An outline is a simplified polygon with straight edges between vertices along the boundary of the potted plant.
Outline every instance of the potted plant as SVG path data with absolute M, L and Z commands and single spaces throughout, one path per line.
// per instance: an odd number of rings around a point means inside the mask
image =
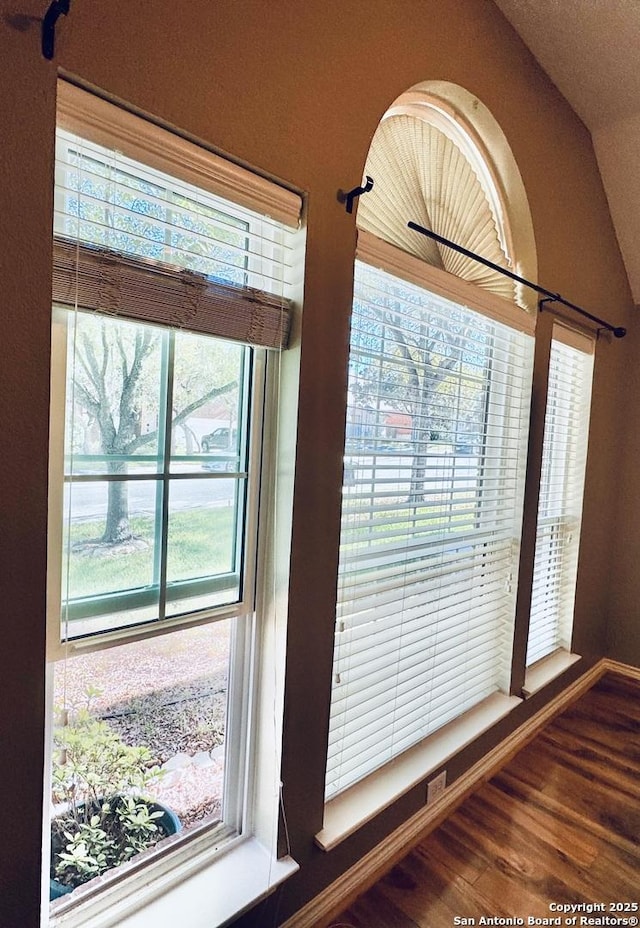
M 53 801 L 60 804 L 60 812 L 51 821 L 51 846 L 50 898 L 54 899 L 95 877 L 129 860 L 164 837 L 178 832 L 182 826 L 174 812 L 149 798 L 149 789 L 163 772 L 153 764 L 148 748 L 129 746 L 103 721 L 92 715 L 87 707 L 73 712 L 54 733 Z

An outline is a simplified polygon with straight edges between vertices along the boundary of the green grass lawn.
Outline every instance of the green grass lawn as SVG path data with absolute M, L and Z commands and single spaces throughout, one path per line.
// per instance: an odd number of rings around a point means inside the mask
M 70 598 L 103 594 L 148 586 L 154 581 L 154 520 L 152 516 L 131 517 L 130 525 L 135 538 L 134 543 L 115 547 L 88 544 L 99 539 L 104 529 L 102 520 L 72 524 L 70 543 L 71 552 L 68 565 Z M 232 570 L 235 527 L 233 507 L 214 507 L 184 510 L 172 513 L 169 526 L 167 565 L 168 582 L 214 575 Z
M 395 506 L 369 513 L 359 513 L 357 505 L 353 506 L 352 519 L 348 519 L 348 509 L 346 513 L 348 529 L 343 531 L 342 545 L 345 550 L 354 551 L 360 548 L 385 545 L 389 543 L 396 544 L 398 537 L 405 536 L 410 537 L 414 540 L 444 533 L 454 535 L 471 530 L 475 523 L 475 514 L 469 511 L 469 504 L 438 504 L 420 505 L 409 507 L 405 505 Z

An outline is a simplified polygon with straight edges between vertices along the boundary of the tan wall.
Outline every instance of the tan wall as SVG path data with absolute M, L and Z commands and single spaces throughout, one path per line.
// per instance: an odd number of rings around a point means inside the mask
M 622 382 L 620 395 L 612 397 L 615 405 L 612 413 L 616 426 L 611 428 L 611 440 L 620 444 L 620 468 L 612 473 L 616 493 L 615 525 L 613 543 L 612 571 L 606 594 L 607 644 L 609 656 L 617 660 L 638 666 L 640 662 L 640 516 L 640 410 L 636 399 L 640 396 L 640 335 L 636 324 L 627 336 L 621 371 Z
M 28 19 L 42 15 L 45 2 L 0 0 L 2 208 L 2 333 L 0 342 L 1 589 L 4 614 L 0 731 L 5 842 L 0 843 L 1 885 L 13 887 L 0 902 L 0 923 L 8 928 L 36 927 L 42 731 L 51 194 L 56 66 L 307 194 L 308 228 L 298 448 L 295 498 L 283 779 L 292 845 L 303 871 L 284 890 L 280 911 L 284 916 L 417 808 L 422 799 L 412 793 L 330 856 L 315 850 L 312 839 L 321 822 L 324 742 L 328 709 L 338 531 L 348 329 L 355 235 L 354 221 L 336 201 L 336 190 L 358 184 L 371 137 L 383 111 L 400 92 L 425 79 L 449 79 L 477 95 L 496 117 L 512 146 L 530 200 L 542 283 L 622 323 L 631 302 L 588 134 L 489 0 L 181 0 L 89 0 L 73 3 L 69 18 L 59 20 L 56 64 L 40 58 L 38 25 Z M 634 366 L 639 340 L 635 338 L 603 345 L 598 354 L 577 618 L 577 647 L 590 658 L 604 654 L 609 621 L 617 655 L 640 664 L 640 646 L 627 617 L 619 635 L 609 604 L 615 526 L 612 516 L 626 403 L 617 378 Z M 452 771 L 464 769 L 483 743 L 453 763 Z M 254 914 L 245 923 L 261 924 Z

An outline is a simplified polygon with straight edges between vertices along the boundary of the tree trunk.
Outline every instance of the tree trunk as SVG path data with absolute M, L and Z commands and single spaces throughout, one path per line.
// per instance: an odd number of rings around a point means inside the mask
M 133 536 L 130 528 L 128 498 L 128 483 L 124 480 L 108 481 L 108 493 L 107 514 L 104 532 L 101 541 L 107 544 L 119 544 L 130 540 Z M 116 461 L 108 463 L 108 473 L 125 475 L 127 471 L 127 466 L 125 462 Z
M 408 502 L 412 505 L 419 505 L 424 502 L 427 461 L 425 442 L 426 436 L 430 434 L 430 421 L 426 391 L 426 384 L 424 381 L 420 386 L 420 392 L 414 407 L 412 418 L 412 443 L 415 451 L 412 462 Z M 419 454 L 415 449 L 420 449 Z
M 418 505 L 424 503 L 427 458 L 425 454 L 414 455 L 412 462 L 408 502 L 412 505 Z

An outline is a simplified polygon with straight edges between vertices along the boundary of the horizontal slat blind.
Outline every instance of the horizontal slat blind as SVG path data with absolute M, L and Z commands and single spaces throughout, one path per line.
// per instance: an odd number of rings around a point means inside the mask
M 96 145 L 116 150 L 129 159 L 163 172 L 200 190 L 214 194 L 224 200 L 246 207 L 260 215 L 270 217 L 295 229 L 300 225 L 301 199 L 298 194 L 210 150 L 106 100 L 89 93 L 65 80 L 59 79 L 57 85 L 57 125 L 62 129 Z
M 510 666 L 532 362 L 532 338 L 510 326 L 358 261 L 352 321 L 338 599 L 326 793 L 329 799 L 507 684 Z
M 286 297 L 291 277 L 293 231 L 290 225 L 191 185 L 179 179 L 63 129 L 58 129 L 56 144 L 54 299 L 60 302 L 207 333 L 267 347 L 285 346 L 289 330 L 290 304 Z
M 573 617 L 590 410 L 593 363 L 593 342 L 584 339 L 584 349 L 576 339 L 567 338 L 562 327 L 555 325 L 551 348 L 537 529 L 529 636 L 526 662 L 529 666 L 560 648 L 570 649 Z

